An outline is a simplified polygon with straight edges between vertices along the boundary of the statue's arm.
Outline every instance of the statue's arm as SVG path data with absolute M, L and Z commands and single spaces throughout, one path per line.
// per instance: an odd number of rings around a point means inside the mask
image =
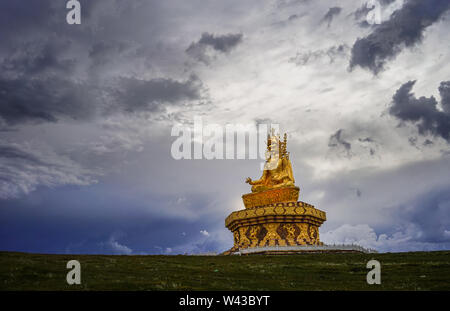
M 249 176 L 246 180 L 246 183 L 249 183 L 251 185 L 257 185 L 263 183 L 263 182 L 265 179 L 267 175 L 267 171 L 265 170 L 264 169 L 262 177 L 260 179 L 252 181 L 252 180 Z

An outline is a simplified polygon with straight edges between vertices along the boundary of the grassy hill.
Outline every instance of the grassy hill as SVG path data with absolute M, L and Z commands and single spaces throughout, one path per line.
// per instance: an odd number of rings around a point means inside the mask
M 131 256 L 84 255 L 52 255 L 9 252 L 0 252 L 0 290 L 224 290 L 450 290 L 450 251 L 433 252 L 388 253 L 382 254 L 309 254 L 278 256 Z M 366 264 L 371 258 L 381 262 L 381 285 L 367 285 L 366 280 Z M 81 263 L 81 285 L 67 285 L 66 280 L 66 263 L 74 258 Z

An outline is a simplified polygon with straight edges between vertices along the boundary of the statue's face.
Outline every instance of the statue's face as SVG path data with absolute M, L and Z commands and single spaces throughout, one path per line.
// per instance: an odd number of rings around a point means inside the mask
M 266 160 L 265 169 L 268 170 L 272 170 L 277 168 L 278 162 L 280 158 L 278 144 L 272 144 L 271 150 L 270 151 L 266 151 Z
M 267 150 L 265 154 L 266 160 L 264 170 L 271 170 L 276 169 L 280 158 L 280 153 L 279 146 L 280 140 L 279 142 L 279 137 L 273 134 L 270 138 L 270 150 Z

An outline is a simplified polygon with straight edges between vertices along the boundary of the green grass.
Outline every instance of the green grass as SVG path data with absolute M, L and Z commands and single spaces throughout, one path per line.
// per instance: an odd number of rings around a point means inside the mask
M 450 290 L 450 251 L 434 252 L 387 253 L 381 254 L 310 254 L 275 256 L 256 255 L 252 256 L 118 256 L 96 255 L 54 255 L 0 252 L 0 290 Z M 366 264 L 371 258 L 381 262 L 381 285 L 367 285 L 366 280 Z M 74 258 L 81 263 L 81 285 L 67 285 L 66 280 L 66 263 Z

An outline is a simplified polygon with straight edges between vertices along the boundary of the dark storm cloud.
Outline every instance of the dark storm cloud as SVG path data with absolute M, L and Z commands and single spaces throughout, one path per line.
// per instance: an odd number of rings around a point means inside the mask
M 157 111 L 158 106 L 178 103 L 184 100 L 197 100 L 200 96 L 202 84 L 198 78 L 190 78 L 186 80 L 172 78 L 168 75 L 142 78 L 136 72 L 136 67 L 148 62 L 147 58 L 170 62 L 170 57 L 154 48 L 159 43 L 137 41 L 128 34 L 126 25 L 115 32 L 108 30 L 110 24 L 122 24 L 129 17 L 139 13 L 134 4 L 124 4 L 119 1 L 111 3 L 100 3 L 96 1 L 81 1 L 83 16 L 81 25 L 71 26 L 65 22 L 66 11 L 65 2 L 46 1 L 26 3 L 19 0 L 11 3 L 0 2 L 0 30 L 3 43 L 0 48 L 0 127 L 17 126 L 24 122 L 55 122 L 62 119 L 89 120 L 113 113 L 141 110 Z M 203 36 L 199 44 L 210 45 L 215 49 L 225 52 L 233 47 L 238 39 L 233 35 L 215 37 Z M 114 4 L 115 12 L 107 14 L 101 9 Z M 109 75 L 108 70 L 116 70 L 113 76 Z M 116 71 L 119 63 L 120 71 Z
M 446 113 L 450 113 L 450 81 L 444 81 L 443 83 L 442 81 L 439 87 L 439 91 L 441 98 L 441 104 L 443 109 Z
M 365 4 L 362 5 L 362 6 L 353 12 L 348 15 L 349 16 L 354 16 L 352 17 L 356 20 L 360 20 L 362 18 L 367 16 L 367 14 L 374 8 L 370 8 Z
M 322 20 L 323 23 L 327 23 L 327 27 L 330 27 L 332 20 L 338 15 L 339 15 L 342 10 L 342 8 L 338 7 L 330 7 L 328 11 L 324 16 Z
M 347 153 L 347 155 L 349 155 L 351 148 L 351 144 L 343 139 L 341 136 L 343 131 L 342 129 L 339 129 L 336 133 L 330 136 L 329 140 L 328 147 L 333 148 L 344 149 Z
M 448 232 L 448 226 L 450 222 L 450 198 L 448 189 L 441 189 L 432 191 L 422 198 L 419 198 L 409 204 L 402 207 L 395 212 L 399 219 L 403 219 L 417 227 L 419 234 L 414 238 L 419 242 L 442 243 L 450 244 L 450 235 Z
M 364 137 L 366 138 L 358 138 L 358 142 L 362 143 L 363 146 L 368 149 L 370 156 L 374 156 L 376 152 L 373 146 L 375 144 L 376 146 L 376 142 L 373 138 L 369 137 Z
M 439 89 L 442 98 L 441 103 L 444 110 L 439 110 L 437 100 L 432 96 L 428 98 L 424 97 L 416 98 L 412 90 L 413 87 L 416 81 L 409 81 L 401 86 L 396 92 L 393 98 L 392 105 L 389 110 L 389 113 L 402 121 L 413 122 L 417 127 L 420 134 L 423 135 L 429 134 L 440 137 L 450 142 L 450 112 L 448 109 L 448 94 L 450 86 L 450 81 L 441 82 Z
M 63 56 L 63 52 L 70 48 L 70 41 L 66 40 L 58 40 L 52 37 L 45 42 L 41 41 L 31 41 L 23 43 L 19 46 L 15 46 L 5 58 L 1 64 L 3 75 L 7 74 L 14 75 L 25 75 L 29 76 L 43 73 L 58 72 L 68 74 L 75 66 L 75 59 Z
M 450 1 L 446 0 L 431 0 L 427 1 L 419 0 L 410 0 L 404 4 L 402 8 L 394 12 L 388 20 L 375 27 L 372 33 L 365 37 L 357 39 L 352 48 L 352 54 L 350 62 L 350 70 L 357 66 L 371 70 L 375 75 L 383 70 L 386 61 L 394 58 L 405 47 L 411 47 L 422 41 L 424 30 L 438 20 L 450 7 Z
M 332 46 L 327 49 L 317 50 L 313 51 L 299 52 L 293 57 L 289 58 L 289 62 L 297 65 L 298 66 L 302 66 L 306 65 L 311 62 L 321 59 L 327 56 L 331 65 L 337 58 L 346 56 L 350 48 L 345 44 L 339 44 L 341 45 Z
M 371 138 L 369 137 L 365 137 L 367 138 L 359 138 L 357 139 L 361 142 L 366 142 L 371 143 L 375 141 Z
M 423 146 L 429 146 L 434 144 L 431 140 L 427 139 L 423 142 Z
M 45 163 L 40 159 L 38 158 L 34 155 L 24 151 L 16 146 L 12 145 L 0 145 L 0 158 L 21 160 L 30 164 L 36 164 L 41 165 Z
M 417 147 L 417 142 L 418 138 L 416 137 L 410 137 L 409 136 L 408 141 L 411 146 Z
M 213 34 L 203 33 L 201 38 L 196 44 L 211 46 L 215 50 L 220 51 L 225 53 L 229 51 L 242 41 L 242 34 L 230 34 L 218 36 L 214 36 Z
M 89 51 L 89 56 L 93 63 L 93 65 L 99 65 L 107 63 L 109 59 L 115 56 L 119 55 L 123 53 L 130 48 L 129 43 L 112 40 L 107 41 L 103 40 L 102 41 L 96 42 L 92 45 Z
M 0 76 L 0 117 L 4 119 L 6 123 L 13 125 L 25 121 L 44 122 L 55 122 L 62 117 L 68 117 L 74 119 L 86 119 L 90 118 L 98 107 L 100 98 L 92 87 L 86 84 L 56 77 L 40 79 L 34 79 L 24 76 L 24 77 L 13 79 L 6 79 Z
M 145 80 L 134 78 L 120 78 L 118 87 L 111 91 L 113 96 L 121 108 L 127 111 L 154 111 L 160 108 L 160 103 L 177 103 L 183 101 L 196 100 L 201 98 L 203 85 L 196 75 L 192 75 L 187 81 L 179 81 L 164 78 L 158 79 Z
M 119 83 L 105 79 L 101 81 L 88 78 L 78 78 L 74 72 L 74 64 L 78 62 L 64 53 L 70 45 L 67 41 L 49 41 L 45 43 L 32 41 L 12 49 L 0 64 L 0 116 L 6 124 L 13 125 L 28 121 L 37 122 L 55 122 L 60 119 L 69 118 L 75 120 L 86 120 L 112 112 L 143 110 L 147 108 L 151 111 L 156 111 L 156 106 L 166 103 L 176 103 L 182 100 L 192 100 L 199 99 L 202 86 L 201 80 L 194 76 L 185 81 L 179 81 L 168 78 L 157 78 L 146 80 L 135 78 L 118 78 Z M 107 59 L 98 56 L 107 54 L 111 50 L 119 52 L 125 48 L 125 44 L 100 42 L 93 45 L 89 53 L 95 64 L 104 63 Z
M 243 34 L 236 34 L 216 35 L 204 32 L 198 42 L 193 42 L 186 50 L 187 54 L 197 60 L 206 63 L 204 64 L 209 64 L 211 57 L 207 55 L 207 49 L 208 47 L 215 51 L 223 53 L 228 53 L 239 44 L 243 41 Z
M 200 99 L 203 86 L 200 80 L 194 76 L 185 81 L 179 81 L 168 78 L 160 78 L 145 80 L 134 78 L 120 78 L 117 83 L 113 83 L 114 87 L 107 85 L 96 86 L 85 82 L 78 82 L 54 76 L 50 78 L 32 79 L 24 77 L 9 80 L 0 76 L 0 115 L 8 124 L 13 125 L 26 121 L 39 122 L 55 122 L 60 119 L 69 118 L 75 120 L 86 120 L 107 114 L 131 111 L 155 111 L 165 103 L 175 104 L 185 100 L 193 100 Z
M 59 40 L 51 36 L 48 40 L 42 41 L 34 40 L 15 45 L 7 52 L 0 64 L 0 116 L 7 124 L 16 124 L 20 122 L 32 120 L 40 122 L 44 121 L 54 122 L 61 116 L 67 116 L 74 119 L 85 119 L 92 115 L 99 100 L 94 95 L 94 88 L 84 81 L 73 81 L 72 77 L 76 61 L 64 53 L 70 46 L 70 42 L 66 40 Z

